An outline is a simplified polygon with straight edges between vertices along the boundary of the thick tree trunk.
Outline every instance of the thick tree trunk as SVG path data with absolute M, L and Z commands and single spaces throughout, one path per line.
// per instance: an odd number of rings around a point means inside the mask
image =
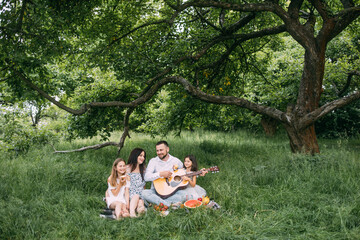
M 319 107 L 320 98 L 322 91 L 322 86 L 325 64 L 325 46 L 320 46 L 320 44 L 315 44 L 305 50 L 305 54 L 303 74 L 300 84 L 299 93 L 296 105 L 295 106 L 291 106 L 287 109 L 287 113 L 290 118 L 290 123 L 285 123 L 284 125 L 290 141 L 291 150 L 294 152 L 315 154 L 320 152 L 315 131 L 315 125 L 313 124 L 304 127 L 303 121 L 303 117 L 307 114 L 313 111 Z
M 264 130 L 266 135 L 269 136 L 274 136 L 276 132 L 277 126 L 277 121 L 275 119 L 264 116 L 263 116 L 261 120 L 261 124 Z
M 285 125 L 285 128 L 289 137 L 290 145 L 292 152 L 297 153 L 308 153 L 314 155 L 312 154 L 320 153 L 319 146 L 318 144 L 314 125 L 312 125 L 309 127 L 303 130 L 299 130 L 294 127 L 289 125 Z

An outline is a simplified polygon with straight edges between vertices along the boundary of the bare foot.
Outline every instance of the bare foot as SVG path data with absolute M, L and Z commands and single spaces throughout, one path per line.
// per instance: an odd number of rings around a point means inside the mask
M 130 216 L 128 212 L 127 211 L 123 211 L 125 212 L 122 212 L 122 217 L 129 217 Z
M 137 210 L 138 214 L 144 214 L 146 210 L 145 207 L 139 207 Z

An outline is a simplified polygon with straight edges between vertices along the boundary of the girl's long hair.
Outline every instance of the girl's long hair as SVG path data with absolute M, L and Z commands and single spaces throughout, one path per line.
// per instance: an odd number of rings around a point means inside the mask
M 109 178 L 109 183 L 110 181 L 111 186 L 116 186 L 117 182 L 116 180 L 120 177 L 116 169 L 117 169 L 117 165 L 122 161 L 126 164 L 125 162 L 126 161 L 121 158 L 117 158 L 114 162 L 112 166 L 111 174 Z M 125 183 L 120 181 L 120 185 L 125 185 Z M 125 175 L 126 174 L 126 170 L 125 173 L 122 175 Z
M 194 155 L 188 155 L 183 159 L 186 160 L 184 159 L 189 158 L 191 161 L 192 162 L 191 171 L 198 171 L 198 166 L 197 161 Z
M 144 158 L 145 158 L 143 163 L 139 165 L 139 169 L 143 182 L 144 180 L 144 175 L 146 163 L 146 154 L 145 150 L 144 150 L 140 148 L 137 148 L 133 149 L 129 156 L 127 164 L 128 164 L 130 168 L 130 172 L 134 171 L 136 169 L 138 161 L 137 163 L 137 160 L 139 155 L 143 152 L 144 152 Z

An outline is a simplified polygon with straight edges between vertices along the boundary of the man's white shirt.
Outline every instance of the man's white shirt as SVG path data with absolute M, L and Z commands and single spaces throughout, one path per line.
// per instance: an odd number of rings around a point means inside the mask
M 145 181 L 153 181 L 159 178 L 160 178 L 160 172 L 163 171 L 173 171 L 173 165 L 177 165 L 179 169 L 183 168 L 183 164 L 178 158 L 174 157 L 169 154 L 169 157 L 167 161 L 164 161 L 157 157 L 150 159 L 149 163 L 146 169 L 145 175 L 144 177 Z

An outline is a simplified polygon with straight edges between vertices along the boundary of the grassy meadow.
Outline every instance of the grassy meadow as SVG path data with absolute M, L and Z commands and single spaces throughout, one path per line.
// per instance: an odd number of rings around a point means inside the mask
M 170 137 L 164 138 L 170 143 L 170 153 L 182 160 L 185 155 L 193 154 L 197 157 L 200 167 L 219 166 L 221 171 L 216 174 L 208 174 L 204 177 L 198 178 L 197 183 L 206 189 L 209 197 L 221 205 L 220 210 L 198 209 L 188 211 L 181 209 L 171 211 L 169 215 L 164 218 L 150 208 L 145 216 L 134 219 L 116 221 L 99 218 L 99 212 L 106 206 L 102 199 L 107 186 L 106 181 L 117 152 L 115 148 L 107 148 L 79 153 L 54 154 L 51 146 L 43 147 L 34 147 L 26 154 L 17 156 L 11 153 L 1 153 L 0 161 L 0 239 L 205 239 L 360 239 L 360 139 L 346 140 L 319 140 L 322 154 L 315 156 L 291 154 L 287 137 L 281 135 L 271 138 L 242 131 L 231 133 L 198 132 L 184 132 L 181 137 Z M 147 153 L 147 161 L 155 155 L 155 143 L 161 139 L 133 133 L 131 138 L 127 140 L 120 156 L 126 160 L 133 147 L 143 147 Z M 98 140 L 78 140 L 71 143 L 59 143 L 55 146 L 57 150 L 73 149 L 92 144 L 97 144 Z M 113 139 L 119 139 L 119 133 Z

